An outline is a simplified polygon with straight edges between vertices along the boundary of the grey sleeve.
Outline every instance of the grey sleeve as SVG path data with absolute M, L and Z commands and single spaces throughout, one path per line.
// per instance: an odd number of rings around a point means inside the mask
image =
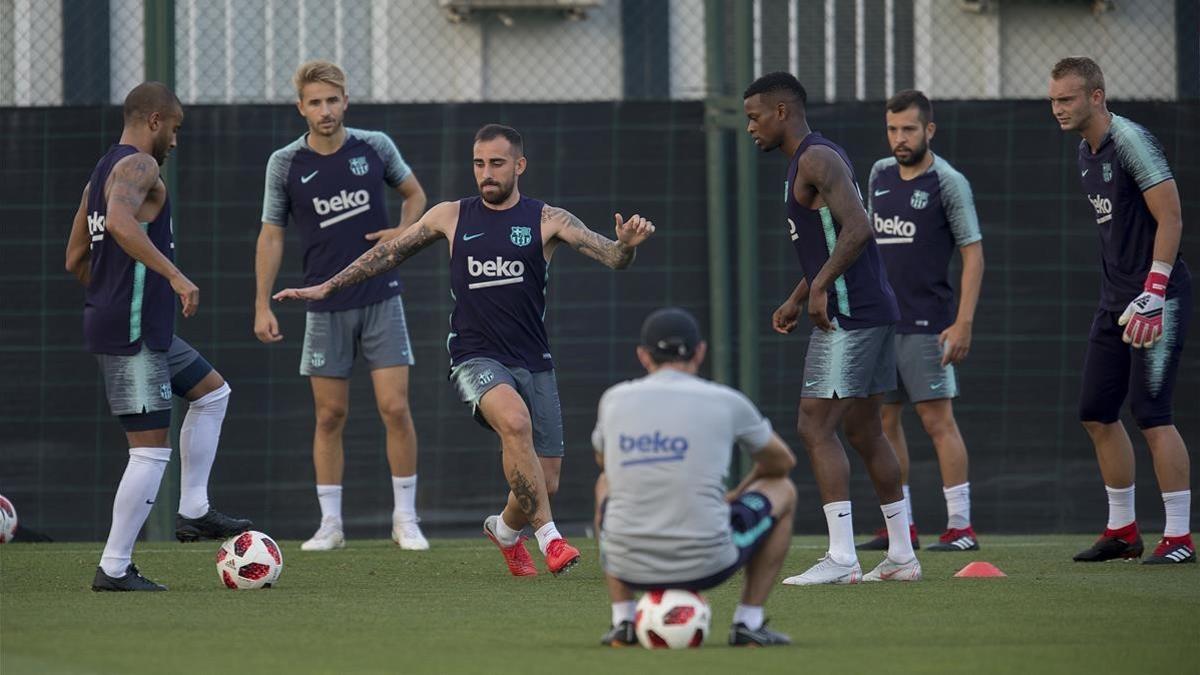
M 1133 177 L 1141 191 L 1145 191 L 1158 184 L 1172 179 L 1173 175 L 1165 157 L 1162 146 L 1154 136 L 1143 127 L 1122 119 L 1119 123 L 1114 119 L 1113 127 L 1116 152 L 1123 168 Z
M 291 162 L 291 154 L 282 149 L 272 153 L 268 161 L 266 171 L 261 222 L 269 223 L 286 227 L 288 223 L 288 216 L 290 205 L 286 184 Z
M 396 187 L 412 173 L 411 169 L 402 157 L 397 147 L 393 141 L 386 133 L 372 131 L 370 132 L 361 132 L 365 141 L 373 148 L 383 161 L 385 172 L 384 177 L 389 186 Z
M 598 406 L 596 424 L 591 436 L 591 440 L 594 451 L 599 454 L 603 454 L 604 450 L 604 439 L 603 428 L 606 408 L 606 404 L 608 397 L 608 392 L 601 396 Z
M 771 424 L 745 395 L 734 390 L 735 400 L 732 407 L 734 419 L 733 427 L 736 441 L 742 450 L 750 454 L 756 453 L 768 444 L 772 438 L 773 429 Z
M 872 167 L 869 175 L 867 195 L 867 213 L 869 218 L 873 218 L 874 214 L 873 207 L 873 196 L 877 177 L 880 172 L 887 164 L 887 158 L 876 161 Z
M 958 171 L 942 169 L 938 173 L 943 208 L 957 247 L 962 247 L 981 240 L 982 237 L 970 185 L 966 178 Z

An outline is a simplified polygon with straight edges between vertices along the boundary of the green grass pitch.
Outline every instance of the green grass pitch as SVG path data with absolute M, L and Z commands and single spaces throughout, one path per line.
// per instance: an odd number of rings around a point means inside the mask
M 1196 672 L 1200 643 L 1200 566 L 1148 567 L 1130 563 L 1074 564 L 1069 556 L 1091 542 L 1088 536 L 985 536 L 981 553 L 923 553 L 924 582 L 810 588 L 778 587 L 766 607 L 772 626 L 793 636 L 793 647 L 738 651 L 726 645 L 727 627 L 740 589 L 740 576 L 707 594 L 714 609 L 713 629 L 703 649 L 681 652 L 601 648 L 597 641 L 610 620 L 594 542 L 578 541 L 585 560 L 565 577 L 510 578 L 497 551 L 485 539 L 435 540 L 429 553 L 402 552 L 388 542 L 352 540 L 345 551 L 301 553 L 296 542 L 282 542 L 286 565 L 276 589 L 232 592 L 218 583 L 213 558 L 218 544 L 141 543 L 135 560 L 148 577 L 169 585 L 170 592 L 154 594 L 98 594 L 88 590 L 101 544 L 0 545 L 0 673 L 257 673 L 559 673 L 1061 673 Z M 807 568 L 822 552 L 824 537 L 796 537 L 783 572 L 793 574 Z M 952 579 L 953 573 L 971 560 L 992 561 L 1009 575 L 1006 579 Z M 872 552 L 861 557 L 865 571 L 883 556 Z

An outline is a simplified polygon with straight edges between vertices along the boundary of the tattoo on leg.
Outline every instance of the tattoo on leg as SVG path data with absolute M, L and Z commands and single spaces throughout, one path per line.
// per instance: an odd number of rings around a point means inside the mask
M 519 507 L 523 514 L 532 522 L 539 506 L 536 492 L 531 481 L 522 473 L 518 470 L 514 470 L 511 482 L 511 488 L 516 499 Z

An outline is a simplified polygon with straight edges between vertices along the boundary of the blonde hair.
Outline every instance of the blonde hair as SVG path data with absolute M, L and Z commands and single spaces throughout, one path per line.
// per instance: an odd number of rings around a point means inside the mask
M 345 74 L 337 65 L 327 61 L 316 60 L 303 63 L 297 70 L 293 79 L 299 100 L 302 96 L 302 92 L 305 85 L 315 83 L 324 83 L 341 88 L 344 97 L 346 88 L 346 79 Z

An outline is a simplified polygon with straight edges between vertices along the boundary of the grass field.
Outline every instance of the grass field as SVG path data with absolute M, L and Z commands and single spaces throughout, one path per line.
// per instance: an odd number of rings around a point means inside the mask
M 1154 568 L 1120 562 L 1086 566 L 1072 563 L 1069 555 L 1091 542 L 1088 536 L 985 537 L 980 554 L 923 554 L 924 582 L 810 588 L 778 587 L 766 609 L 773 626 L 791 635 L 797 644 L 788 648 L 734 650 L 724 643 L 741 577 L 707 594 L 715 613 L 710 641 L 700 651 L 668 653 L 600 648 L 597 639 L 608 626 L 609 610 L 592 541 L 580 541 L 585 561 L 565 577 L 508 578 L 498 552 L 485 540 L 436 540 L 430 553 L 401 552 L 388 542 L 352 541 L 344 552 L 300 553 L 297 542 L 284 542 L 285 568 L 276 589 L 232 592 L 218 583 L 213 560 L 217 544 L 141 544 L 136 561 L 146 575 L 171 587 L 171 592 L 154 594 L 96 594 L 88 590 L 101 547 L 97 544 L 0 545 L 0 671 L 5 675 L 28 673 L 563 673 L 808 673 L 1041 673 L 1196 672 L 1200 643 L 1200 565 Z M 825 538 L 797 537 L 784 572 L 800 572 L 821 554 Z M 1007 579 L 952 579 L 953 573 L 971 560 L 989 560 L 1009 574 Z M 866 570 L 883 556 L 874 553 L 861 557 Z

